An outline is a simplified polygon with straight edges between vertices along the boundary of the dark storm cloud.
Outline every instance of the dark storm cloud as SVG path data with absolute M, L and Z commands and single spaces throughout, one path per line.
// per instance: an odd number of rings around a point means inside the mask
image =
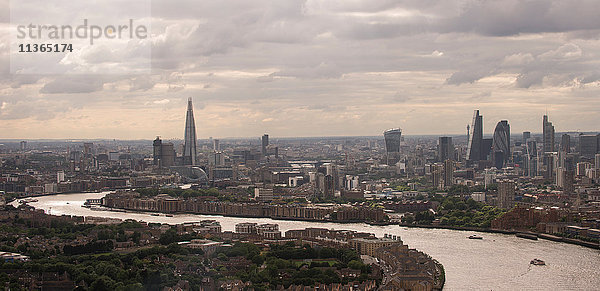
M 341 12 L 348 12 L 348 10 L 335 11 L 338 18 L 343 25 L 336 26 L 337 35 L 355 39 L 375 39 L 395 37 L 423 33 L 472 33 L 487 36 L 508 36 L 522 34 L 535 33 L 573 32 L 572 37 L 597 38 L 600 27 L 600 6 L 596 0 L 514 0 L 502 1 L 484 0 L 482 1 L 398 1 L 396 6 L 391 8 L 403 7 L 406 13 L 399 17 L 392 13 L 374 13 L 362 15 L 348 21 L 352 14 L 340 15 Z
M 439 27 L 439 32 L 472 32 L 488 36 L 506 36 L 527 33 L 563 32 L 594 29 L 600 28 L 600 6 L 597 0 L 540 0 L 518 1 L 513 0 L 505 1 L 488 1 L 475 1 L 465 4 L 464 9 L 458 16 L 441 21 Z

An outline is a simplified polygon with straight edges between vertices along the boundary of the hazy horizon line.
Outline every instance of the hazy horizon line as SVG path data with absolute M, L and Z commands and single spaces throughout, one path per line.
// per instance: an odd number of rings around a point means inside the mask
M 144 139 L 146 138 L 136 139 L 108 138 L 7 138 L 5 139 L 0 139 L 0 142 L 40 141 L 58 141 L 67 142 L 90 141 L 151 141 L 155 139 Z M 313 136 L 275 136 L 269 135 L 269 139 L 320 139 L 343 138 L 374 138 L 383 139 L 383 134 L 381 135 L 355 135 L 357 136 L 349 135 Z M 413 134 L 401 135 L 404 137 L 441 137 L 445 136 L 454 137 L 466 137 L 466 133 L 460 134 Z M 208 141 L 212 139 L 223 140 L 249 140 L 260 139 L 261 136 L 250 136 L 248 137 L 219 137 L 199 138 L 196 140 L 204 140 Z M 564 131 L 560 132 L 556 132 L 555 134 L 588 134 L 599 133 L 600 131 Z M 183 140 L 183 138 L 160 138 L 163 140 Z M 522 132 L 518 133 L 511 133 L 511 136 L 521 136 Z M 533 135 L 542 135 L 542 132 L 529 132 Z M 485 134 L 482 136 L 493 136 L 493 134 Z

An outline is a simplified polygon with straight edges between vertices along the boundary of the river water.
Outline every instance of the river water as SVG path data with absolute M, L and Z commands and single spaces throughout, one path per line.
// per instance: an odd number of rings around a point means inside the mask
M 158 216 L 142 213 L 129 213 L 105 211 L 96 211 L 81 207 L 86 199 L 103 197 L 104 193 L 79 193 L 51 196 L 37 197 L 38 201 L 29 204 L 52 215 L 72 215 L 106 217 L 173 224 L 197 221 L 205 219 L 214 219 L 220 222 L 223 230 L 233 231 L 235 224 L 242 222 L 271 223 L 279 224 L 282 233 L 291 229 L 300 229 L 308 227 L 317 227 L 335 229 L 345 229 L 373 233 L 379 237 L 388 234 L 399 235 L 408 246 L 425 252 L 443 264 L 446 272 L 445 290 L 600 290 L 600 251 L 574 245 L 543 240 L 534 241 L 515 237 L 511 235 L 480 233 L 484 240 L 471 240 L 466 238 L 474 232 L 439 229 L 422 229 L 401 227 L 396 225 L 382 226 L 373 226 L 365 224 L 350 224 L 286 221 L 263 218 L 239 218 L 216 216 L 181 214 L 173 217 Z M 535 258 L 540 258 L 546 262 L 546 266 L 533 266 L 528 263 Z

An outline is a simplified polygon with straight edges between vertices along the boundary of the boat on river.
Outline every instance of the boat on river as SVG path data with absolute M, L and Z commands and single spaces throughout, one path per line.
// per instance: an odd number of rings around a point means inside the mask
M 531 259 L 530 264 L 535 265 L 545 265 L 545 262 L 542 260 L 536 258 L 532 260 Z
M 479 239 L 479 240 L 483 239 L 483 237 L 475 235 L 471 235 L 467 238 L 470 239 Z
M 538 240 L 538 239 L 537 235 L 530 233 L 516 233 L 515 235 L 516 237 L 528 239 L 533 240 Z

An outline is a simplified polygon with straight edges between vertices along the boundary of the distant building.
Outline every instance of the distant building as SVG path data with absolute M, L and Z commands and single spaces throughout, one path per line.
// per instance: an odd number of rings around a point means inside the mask
M 580 155 L 585 157 L 590 158 L 594 157 L 599 151 L 600 134 L 598 135 L 580 135 L 579 138 L 579 151 Z
M 386 152 L 386 156 L 387 164 L 391 165 L 395 164 L 398 160 L 401 147 L 401 140 L 402 130 L 399 128 L 395 128 L 393 129 L 389 129 L 384 132 L 384 139 Z
M 480 154 L 481 152 L 480 160 L 490 160 L 490 156 L 492 152 L 493 138 L 483 138 L 481 142 L 481 149 Z
M 479 202 L 486 202 L 486 196 L 485 192 L 474 192 L 471 194 L 471 198 L 476 201 Z
M 578 162 L 576 166 L 576 172 L 577 176 L 586 176 L 586 172 L 587 170 L 592 168 L 592 164 L 588 162 Z
M 303 183 L 304 185 L 304 177 L 302 176 L 297 176 L 293 177 L 288 177 L 288 186 L 291 187 L 297 187 L 302 185 Z
M 212 167 L 217 167 L 226 165 L 225 164 L 225 156 L 222 152 L 218 152 L 216 151 L 214 152 L 209 154 L 208 161 L 208 165 Z
M 281 233 L 279 230 L 278 224 L 261 224 L 256 226 L 256 232 L 258 235 L 268 239 L 276 239 L 281 238 Z
M 508 180 L 498 181 L 498 205 L 499 207 L 504 209 L 508 209 L 512 208 L 515 196 L 515 182 L 513 181 Z
M 27 148 L 27 141 L 21 141 L 20 144 L 20 149 L 21 151 L 25 151 Z
M 527 131 L 524 131 L 522 134 L 522 143 L 526 143 L 529 138 L 531 138 L 531 132 Z
M 205 256 L 210 256 L 216 252 L 218 248 L 222 246 L 225 243 L 221 242 L 214 241 L 203 239 L 194 239 L 189 242 L 179 243 L 183 246 L 187 248 L 197 249 L 201 249 L 204 253 Z
M 86 156 L 90 155 L 94 155 L 94 144 L 90 142 L 87 142 L 83 144 L 84 146 L 84 155 Z
M 44 185 L 44 193 L 57 193 L 58 191 L 58 184 L 56 183 L 47 183 L 45 184 Z
M 403 242 L 399 239 L 387 238 L 354 238 L 350 240 L 350 246 L 354 249 L 361 255 L 375 256 L 378 249 L 383 248 L 388 248 L 395 245 L 403 246 Z
M 119 152 L 111 151 L 110 153 L 109 151 L 108 157 L 110 161 L 118 161 L 119 159 L 120 154 Z
M 510 148 L 511 148 L 510 135 L 510 126 L 506 120 L 501 120 L 497 125 L 495 129 L 493 137 L 492 154 L 492 159 L 496 168 L 499 169 L 503 168 L 510 159 L 511 155 Z
M 65 175 L 64 171 L 58 171 L 57 174 L 57 183 L 61 183 L 61 182 L 65 181 Z
M 454 148 L 452 140 L 452 137 L 439 137 L 438 146 L 438 160 L 442 162 L 448 160 L 448 159 L 453 160 L 454 160 Z
M 570 151 L 571 144 L 570 141 L 570 135 L 566 134 L 563 134 L 561 140 L 560 150 L 563 152 L 569 153 Z
M 537 176 L 537 144 L 535 140 L 529 139 L 526 144 L 526 151 L 525 164 L 527 172 L 528 177 L 533 177 Z
M 256 233 L 257 229 L 257 223 L 251 223 L 247 222 L 245 223 L 240 223 L 235 225 L 235 232 L 238 233 L 247 234 L 251 234 Z
M 0 252 L 0 259 L 4 261 L 5 262 L 14 262 L 18 261 L 23 262 L 29 261 L 30 259 L 29 257 L 18 253 L 2 252 Z
M 218 139 L 214 139 L 213 142 L 213 151 L 220 151 L 220 140 Z
M 269 144 L 269 136 L 268 134 L 264 134 L 261 139 L 261 152 L 263 156 L 266 156 L 267 154 L 267 148 Z
M 153 164 L 160 167 L 170 167 L 175 165 L 175 152 L 173 143 L 163 143 L 159 136 L 153 142 Z
M 548 121 L 548 116 L 544 114 L 543 119 L 543 152 L 554 152 L 555 136 L 555 131 L 554 127 L 552 123 Z
M 453 160 L 448 159 L 444 161 L 444 187 L 447 188 L 453 185 L 454 183 L 454 168 L 455 168 Z
M 432 165 L 431 166 L 431 171 L 432 183 L 433 185 L 436 189 L 441 190 L 445 188 L 444 165 L 444 163 L 436 163 Z
M 360 184 L 359 183 L 359 176 L 347 175 L 345 177 L 345 189 L 347 190 L 351 190 L 359 188 Z
M 266 148 L 265 156 L 275 156 L 277 158 L 279 157 L 278 152 L 278 146 L 270 144 Z
M 569 195 L 573 194 L 575 190 L 575 184 L 574 171 L 570 170 L 566 170 L 568 171 L 564 171 L 563 182 L 562 189 L 563 187 L 563 193 Z
M 184 165 L 196 165 L 197 151 L 197 143 L 195 123 L 193 111 L 192 98 L 188 98 L 188 105 L 186 115 L 186 119 L 184 137 L 183 162 Z
M 328 174 L 324 176 L 324 184 L 323 195 L 324 197 L 333 198 L 335 193 L 335 181 L 334 176 Z
M 474 112 L 471 130 L 468 142 L 467 151 L 467 160 L 472 161 L 478 161 L 482 159 L 482 155 L 481 150 L 482 150 L 483 130 L 483 117 L 479 114 L 479 110 L 475 110 Z
M 258 201 L 264 202 L 268 202 L 273 200 L 273 189 L 261 188 L 255 188 L 255 199 Z

